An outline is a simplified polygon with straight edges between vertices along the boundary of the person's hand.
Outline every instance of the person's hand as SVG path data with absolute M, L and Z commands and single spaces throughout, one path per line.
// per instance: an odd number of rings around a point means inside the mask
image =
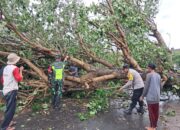
M 142 95 L 139 100 L 142 101 L 143 101 L 144 97 Z
M 24 67 L 22 65 L 19 69 L 21 70 L 19 71 L 23 71 L 24 69 Z
M 66 60 L 70 57 L 69 56 L 65 56 L 64 61 L 68 61 Z
M 66 60 L 69 59 L 69 56 L 66 56 L 65 58 Z

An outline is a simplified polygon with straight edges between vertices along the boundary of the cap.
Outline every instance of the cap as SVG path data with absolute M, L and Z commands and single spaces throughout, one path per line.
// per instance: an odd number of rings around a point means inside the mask
M 129 65 L 128 64 L 124 64 L 123 67 L 123 69 L 128 69 L 129 67 Z

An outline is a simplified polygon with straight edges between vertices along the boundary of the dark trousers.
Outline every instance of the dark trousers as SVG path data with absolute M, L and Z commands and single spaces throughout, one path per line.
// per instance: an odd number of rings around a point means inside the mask
M 3 122 L 2 122 L 1 126 L 1 130 L 6 130 L 8 127 L 14 116 L 16 108 L 16 102 L 17 90 L 14 90 L 10 92 L 5 96 L 6 104 L 6 109 Z
M 63 84 L 62 80 L 57 80 L 59 81 L 55 81 L 53 84 L 52 89 L 52 95 L 53 93 L 52 98 L 52 104 L 53 108 L 59 108 L 60 106 L 60 100 L 62 96 L 62 88 Z
M 130 108 L 131 110 L 136 107 L 138 101 L 140 107 L 143 107 L 143 101 L 141 101 L 139 100 L 141 95 L 142 95 L 143 91 L 144 88 L 139 88 L 141 89 L 137 89 L 133 90 L 133 95 L 131 99 L 132 103 L 131 101 Z
M 157 104 L 148 104 L 149 117 L 150 121 L 150 125 L 152 128 L 156 128 L 157 126 L 157 124 L 159 116 L 159 103 L 155 103 Z

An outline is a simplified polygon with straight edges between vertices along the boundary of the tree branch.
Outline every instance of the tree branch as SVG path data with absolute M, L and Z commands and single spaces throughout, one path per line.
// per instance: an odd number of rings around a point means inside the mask
M 14 24 L 13 24 L 9 22 L 9 23 L 6 24 L 6 27 L 11 30 L 15 32 L 15 34 L 19 36 L 21 40 L 22 40 L 29 44 L 32 48 L 37 49 L 46 53 L 48 53 L 48 54 L 53 56 L 57 54 L 56 53 L 50 49 L 47 48 L 42 46 L 37 43 L 34 43 L 30 41 L 27 37 L 18 31 Z
M 23 58 L 21 58 L 23 62 L 24 62 L 33 70 L 46 82 L 48 83 L 48 79 L 44 72 L 39 68 L 34 65 L 30 60 Z M 8 52 L 4 52 L 0 51 L 0 55 L 5 56 L 6 56 L 11 53 Z
M 101 59 L 96 56 L 89 50 L 85 47 L 82 37 L 81 38 L 80 34 L 78 34 L 79 41 L 81 48 L 85 51 L 87 55 L 93 59 L 93 60 L 106 66 L 109 68 L 113 68 L 114 66 L 106 61 L 102 59 Z
M 112 6 L 112 0 L 106 0 L 107 4 L 108 4 L 110 13 L 113 14 L 114 14 L 114 10 Z

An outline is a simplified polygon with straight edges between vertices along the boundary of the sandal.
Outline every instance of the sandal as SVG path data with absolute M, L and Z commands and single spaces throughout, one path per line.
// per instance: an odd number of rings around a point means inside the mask
M 15 127 L 9 127 L 5 130 L 15 130 Z
M 18 123 L 15 121 L 11 121 L 9 126 L 11 127 L 12 126 L 16 125 Z
M 146 130 L 155 130 L 155 128 L 149 127 L 145 127 Z

